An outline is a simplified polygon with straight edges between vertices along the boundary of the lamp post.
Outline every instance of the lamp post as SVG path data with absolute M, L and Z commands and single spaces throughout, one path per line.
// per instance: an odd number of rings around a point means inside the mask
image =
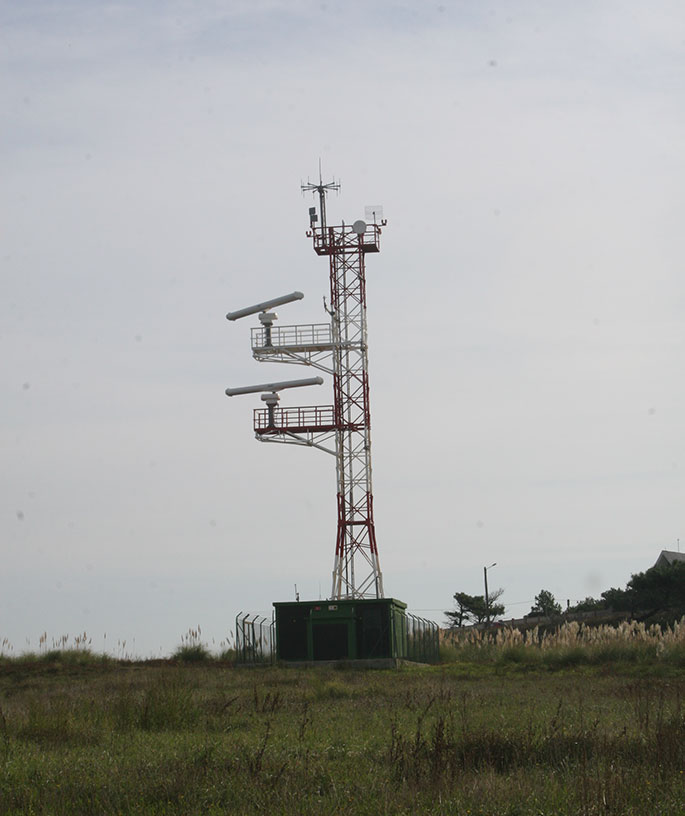
M 486 621 L 486 626 L 488 626 L 490 621 L 489 610 L 489 597 L 488 592 L 487 571 L 493 567 L 497 565 L 495 561 L 494 563 L 484 568 L 484 577 L 485 599 Z

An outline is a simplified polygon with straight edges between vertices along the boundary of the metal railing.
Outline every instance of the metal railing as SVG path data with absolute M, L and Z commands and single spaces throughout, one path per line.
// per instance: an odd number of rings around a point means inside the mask
M 236 618 L 236 662 L 240 664 L 266 664 L 273 663 L 275 656 L 275 629 L 273 620 L 257 614 L 239 612 Z
M 366 229 L 360 238 L 349 225 L 340 226 L 314 227 L 311 231 L 315 251 L 319 254 L 330 254 L 335 250 L 340 251 L 343 246 L 349 251 L 353 251 L 361 247 L 363 251 L 379 252 L 380 239 L 380 226 L 376 224 L 367 224 Z
M 406 612 L 407 640 L 407 652 L 406 656 L 408 660 L 425 663 L 434 663 L 439 661 L 439 628 L 437 623 Z
M 335 428 L 334 405 L 313 406 L 282 408 L 276 408 L 273 413 L 273 425 L 269 424 L 270 418 L 268 409 L 254 409 L 254 429 L 257 433 L 272 429 L 296 431 L 306 429 L 326 431 Z
M 317 348 L 331 346 L 333 342 L 331 324 L 305 324 L 297 325 L 272 327 L 268 330 L 263 327 L 251 328 L 251 346 L 253 350 L 272 349 L 284 349 Z

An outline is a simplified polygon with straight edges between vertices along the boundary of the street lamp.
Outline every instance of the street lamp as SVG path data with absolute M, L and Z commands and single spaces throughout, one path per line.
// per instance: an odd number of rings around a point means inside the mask
M 490 620 L 489 613 L 489 597 L 488 593 L 487 572 L 488 570 L 497 565 L 495 561 L 494 563 L 484 568 L 484 576 L 485 598 L 486 621 L 486 625 L 489 625 Z

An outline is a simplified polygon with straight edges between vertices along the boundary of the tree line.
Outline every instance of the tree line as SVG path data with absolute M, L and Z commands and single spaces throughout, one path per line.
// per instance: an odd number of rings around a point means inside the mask
M 660 622 L 672 622 L 679 619 L 685 615 L 685 562 L 677 561 L 670 565 L 651 568 L 643 572 L 633 574 L 627 583 L 625 589 L 611 588 L 603 592 L 598 599 L 588 597 L 568 610 L 577 612 L 599 610 L 623 611 L 642 618 L 658 618 Z
M 582 601 L 567 608 L 566 613 L 598 611 L 628 612 L 631 616 L 654 620 L 661 623 L 670 623 L 685 616 L 685 562 L 675 562 L 671 565 L 651 568 L 643 572 L 633 574 L 624 589 L 611 588 L 602 593 L 599 598 L 587 597 Z M 449 628 L 458 628 L 468 624 L 489 624 L 504 614 L 505 605 L 499 601 L 505 590 L 501 588 L 488 594 L 487 598 L 483 595 L 472 595 L 462 592 L 454 593 L 455 609 L 445 611 Z M 550 591 L 542 589 L 536 597 L 528 616 L 554 617 L 562 614 L 562 608 Z

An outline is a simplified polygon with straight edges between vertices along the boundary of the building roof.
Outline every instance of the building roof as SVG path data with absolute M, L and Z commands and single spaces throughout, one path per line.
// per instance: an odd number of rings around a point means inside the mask
M 685 553 L 663 550 L 661 553 L 654 566 L 657 567 L 670 566 L 676 562 L 685 562 Z

